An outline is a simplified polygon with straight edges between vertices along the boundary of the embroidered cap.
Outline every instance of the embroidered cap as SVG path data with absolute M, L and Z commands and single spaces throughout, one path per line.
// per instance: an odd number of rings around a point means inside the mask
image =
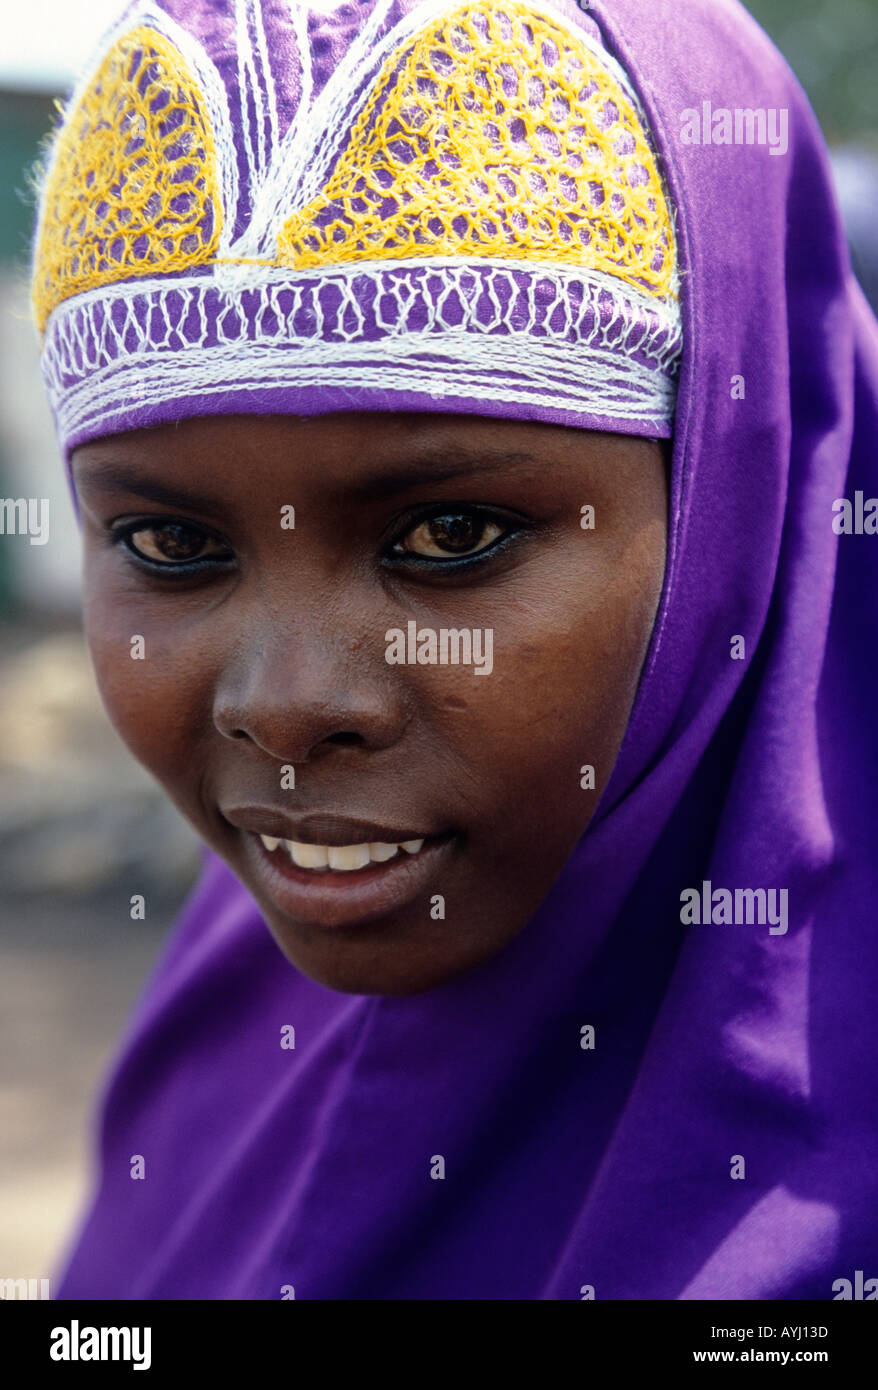
M 682 338 L 673 216 L 643 111 L 626 74 L 601 44 L 595 24 L 573 7 L 532 0 L 375 0 L 309 8 L 295 0 L 134 0 L 109 35 L 70 100 L 44 166 L 34 249 L 32 308 L 43 342 L 42 367 L 64 454 L 93 437 L 194 415 L 237 412 L 316 414 L 349 409 L 441 410 L 507 416 L 666 438 L 671 432 Z

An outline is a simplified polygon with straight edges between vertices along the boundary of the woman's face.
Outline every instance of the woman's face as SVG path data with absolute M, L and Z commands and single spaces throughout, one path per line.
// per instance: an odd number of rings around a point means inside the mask
M 659 601 L 664 571 L 667 500 L 663 450 L 653 440 L 466 415 L 375 412 L 306 417 L 215 416 L 106 438 L 76 450 L 73 463 L 84 531 L 86 632 L 104 702 L 120 735 L 202 836 L 249 889 L 284 955 L 309 978 L 339 991 L 400 996 L 433 987 L 493 956 L 522 929 L 548 892 L 592 816 L 620 748 Z

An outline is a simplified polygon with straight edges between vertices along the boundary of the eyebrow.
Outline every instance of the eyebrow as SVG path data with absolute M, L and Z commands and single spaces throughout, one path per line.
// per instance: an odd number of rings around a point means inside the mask
M 488 474 L 534 467 L 537 461 L 533 455 L 519 451 L 513 452 L 485 449 L 470 451 L 458 448 L 440 453 L 432 453 L 402 468 L 366 478 L 352 486 L 350 492 L 360 501 L 379 500 L 420 484 L 449 480 L 476 472 Z
M 96 465 L 75 470 L 74 479 L 78 487 L 83 483 L 108 491 L 121 491 L 152 501 L 194 510 L 211 511 L 216 509 L 218 500 L 180 487 L 169 487 L 151 478 L 139 475 L 129 467 L 114 465 Z
M 485 449 L 470 451 L 459 447 L 452 450 L 429 454 L 415 462 L 407 461 L 403 468 L 369 476 L 345 489 L 359 502 L 380 500 L 420 484 L 451 480 L 477 471 L 488 474 L 534 467 L 538 461 L 532 454 L 520 451 L 513 452 Z M 179 486 L 169 486 L 138 472 L 136 467 L 107 463 L 88 466 L 76 470 L 76 480 L 106 491 L 122 491 L 146 500 L 195 511 L 212 512 L 224 507 L 221 501 Z

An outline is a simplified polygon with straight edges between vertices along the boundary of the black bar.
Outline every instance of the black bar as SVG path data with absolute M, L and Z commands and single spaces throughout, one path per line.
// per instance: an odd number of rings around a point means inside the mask
M 780 1373 L 806 1365 L 833 1375 L 871 1363 L 878 1322 L 870 1307 L 838 1301 L 729 1302 L 582 1302 L 546 1326 L 540 1316 L 533 1325 L 494 1321 L 499 1303 L 432 1305 L 426 1315 L 409 1303 L 403 1313 L 390 1314 L 386 1324 L 347 1303 L 239 1302 L 80 1302 L 23 1300 L 5 1308 L 1 1323 L 5 1363 L 17 1362 L 19 1378 L 37 1370 L 62 1380 L 75 1376 L 153 1376 L 163 1383 L 169 1372 L 251 1374 L 269 1367 L 294 1381 L 312 1377 L 311 1357 L 322 1359 L 335 1382 L 347 1361 L 358 1376 L 402 1369 L 411 1388 L 435 1381 L 444 1363 L 456 1374 L 476 1362 L 491 1369 L 494 1383 L 509 1356 L 520 1375 L 528 1376 L 527 1367 L 516 1360 L 537 1337 L 543 1349 L 540 1384 L 573 1386 L 614 1373 L 645 1371 L 656 1374 L 692 1367 L 693 1380 L 717 1366 L 774 1365 Z M 121 1330 L 115 1349 L 131 1359 L 112 1359 L 114 1335 L 104 1339 L 107 1360 L 53 1359 L 50 1352 L 100 1350 L 100 1328 Z M 547 1364 L 543 1339 L 549 1329 L 552 1336 Z M 454 1335 L 461 1325 L 467 1333 L 466 1347 Z M 557 1359 L 564 1354 L 566 1371 Z

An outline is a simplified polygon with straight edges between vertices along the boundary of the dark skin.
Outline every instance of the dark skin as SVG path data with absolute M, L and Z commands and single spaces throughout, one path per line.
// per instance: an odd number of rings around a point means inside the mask
M 255 898 L 282 953 L 306 976 L 337 991 L 404 996 L 434 987 L 494 956 L 527 925 L 587 826 L 619 752 L 645 657 L 663 583 L 668 505 L 664 449 L 654 441 L 530 422 L 450 414 L 373 412 L 326 416 L 212 416 L 105 438 L 77 449 L 72 462 L 84 529 L 86 633 L 103 701 L 118 732 L 208 844 L 226 861 Z M 331 817 L 349 817 L 437 837 L 435 866 L 405 902 L 345 925 L 283 910 L 263 874 L 258 832 L 278 833 L 273 817 L 312 817 L 293 839 L 347 845 L 365 838 Z M 480 678 L 469 665 L 388 665 L 385 633 L 412 620 L 420 627 L 493 630 L 493 670 Z M 143 495 L 156 486 L 199 499 L 158 501 Z M 595 789 L 581 789 L 580 767 L 595 767 Z M 580 526 L 583 504 L 595 508 L 595 529 Z M 295 529 L 281 527 L 281 508 L 295 507 Z M 282 767 L 295 767 L 295 787 L 282 789 Z M 132 659 L 133 636 L 144 638 L 144 659 Z M 444 920 L 430 914 L 437 894 L 444 898 Z

